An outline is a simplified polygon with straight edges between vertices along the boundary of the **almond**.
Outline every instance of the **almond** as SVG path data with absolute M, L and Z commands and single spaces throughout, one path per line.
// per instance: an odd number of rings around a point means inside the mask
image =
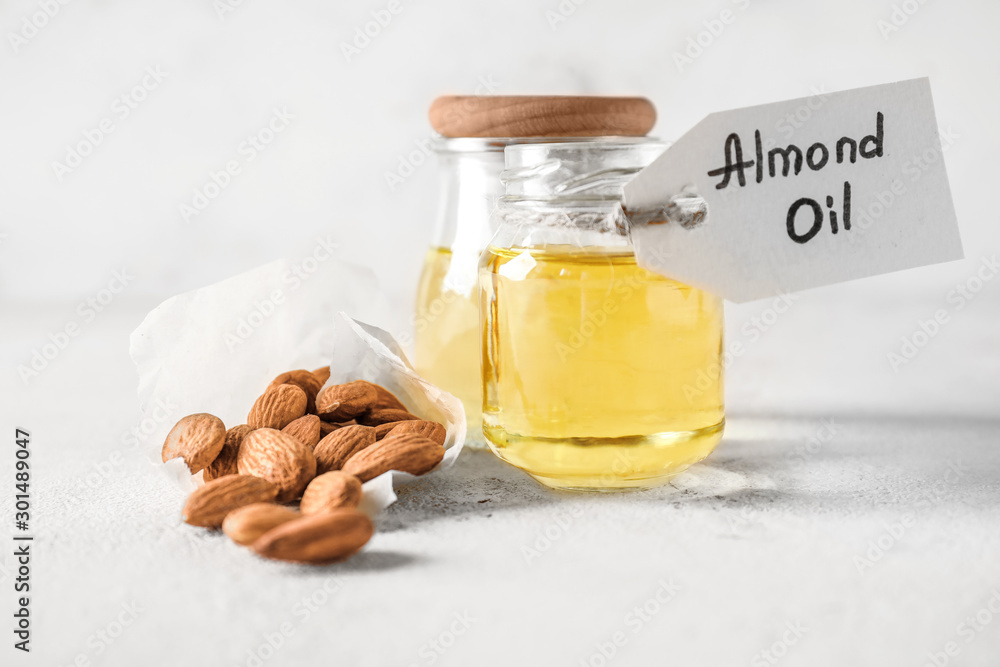
M 267 480 L 248 475 L 230 475 L 211 481 L 197 489 L 189 496 L 182 513 L 182 519 L 190 525 L 206 527 L 220 527 L 229 512 L 252 503 L 274 500 L 278 493 L 278 488 Z
M 377 399 L 377 394 L 373 384 L 361 381 L 329 386 L 322 390 L 317 398 L 317 412 L 324 421 L 339 422 L 348 421 L 367 411 L 373 407 Z
M 277 526 L 300 517 L 300 513 L 290 508 L 270 502 L 258 502 L 238 508 L 228 514 L 222 524 L 222 530 L 236 543 L 242 545 L 250 545 L 262 535 Z
M 400 422 L 389 431 L 388 435 L 400 435 L 406 433 L 410 433 L 427 437 L 443 447 L 445 442 L 447 433 L 445 428 L 442 424 L 432 421 L 414 420 Z
M 330 433 L 344 427 L 344 424 L 333 423 L 327 422 L 320 420 L 320 431 L 321 439 L 325 437 Z
M 290 384 L 282 384 L 269 387 L 257 400 L 248 415 L 247 424 L 254 429 L 268 428 L 275 429 L 281 429 L 305 414 L 307 403 L 307 397 L 304 391 L 296 385 Z
M 405 421 L 396 421 L 392 422 L 387 422 L 374 427 L 376 436 L 376 440 L 381 440 L 394 428 L 399 425 L 407 422 Z
M 333 432 L 321 440 L 314 450 L 317 461 L 317 472 L 322 474 L 332 470 L 339 470 L 351 456 L 376 442 L 374 428 L 360 425 L 350 425 Z
M 197 413 L 182 418 L 169 432 L 162 449 L 162 461 L 166 462 L 177 457 L 182 457 L 193 475 L 209 465 L 217 458 L 225 443 L 226 431 L 224 424 L 218 417 L 205 413 Z
M 445 450 L 441 445 L 423 436 L 411 434 L 388 435 L 382 440 L 361 450 L 349 458 L 342 468 L 343 472 L 356 475 L 363 483 L 390 470 L 395 470 L 417 475 L 421 475 L 429 471 L 439 464 L 443 458 Z
M 291 435 L 310 448 L 313 449 L 319 441 L 321 436 L 320 420 L 319 417 L 313 414 L 308 414 L 293 421 L 283 428 L 281 432 Z
M 207 482 L 224 476 L 238 474 L 236 462 L 240 444 L 245 436 L 252 430 L 248 425 L 242 424 L 231 428 L 227 431 L 223 447 L 216 459 L 207 467 L 203 471 L 203 479 Z
M 331 373 L 329 366 L 325 366 L 313 370 L 312 373 L 317 379 L 319 382 L 321 387 L 326 384 L 330 377 Z
M 284 384 L 289 384 L 297 386 L 305 392 L 307 399 L 306 413 L 315 413 L 315 401 L 316 395 L 324 384 L 312 372 L 300 369 L 286 372 L 279 375 L 272 381 L 270 388 Z
M 338 508 L 325 513 L 305 516 L 282 524 L 270 530 L 252 544 L 252 549 L 258 554 L 267 558 L 300 563 L 323 564 L 345 559 L 359 551 L 370 539 L 374 531 L 374 526 L 368 516 L 352 508 Z
M 377 397 L 375 408 L 383 408 L 407 410 L 406 406 L 391 391 L 380 385 L 364 381 L 360 381 L 371 386 L 375 389 Z
M 358 417 L 358 422 L 365 425 L 372 426 L 377 426 L 385 423 L 412 420 L 418 420 L 421 418 L 412 414 L 405 410 L 386 408 L 378 408 L 370 411 Z
M 272 482 L 279 488 L 276 502 L 289 502 L 299 497 L 316 472 L 316 459 L 311 449 L 292 436 L 270 428 L 261 428 L 253 431 L 245 437 L 239 451 L 237 462 L 239 473 L 257 476 Z
M 358 478 L 340 471 L 330 471 L 316 477 L 309 484 L 303 494 L 300 505 L 300 512 L 306 515 L 319 513 L 342 507 L 357 507 L 362 497 L 362 484 Z

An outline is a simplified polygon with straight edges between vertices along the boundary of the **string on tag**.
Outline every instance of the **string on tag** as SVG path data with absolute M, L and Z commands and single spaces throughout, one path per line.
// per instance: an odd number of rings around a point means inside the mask
M 661 206 L 635 209 L 627 208 L 624 211 L 631 227 L 640 226 L 657 225 L 671 223 L 677 224 L 686 229 L 691 229 L 701 225 L 707 221 L 709 213 L 708 202 L 698 194 L 694 186 L 687 186 L 679 193 L 670 197 L 665 206 Z

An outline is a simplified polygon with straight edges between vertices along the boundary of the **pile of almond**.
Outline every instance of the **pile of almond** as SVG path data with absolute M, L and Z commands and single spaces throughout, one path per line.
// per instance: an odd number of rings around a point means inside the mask
M 206 483 L 189 496 L 182 517 L 190 525 L 221 529 L 236 542 L 267 558 L 302 563 L 323 564 L 345 559 L 362 549 L 375 530 L 369 517 L 357 509 L 362 497 L 362 483 L 392 469 L 422 476 L 437 466 L 444 456 L 445 426 L 414 416 L 394 394 L 379 385 L 360 380 L 324 388 L 330 373 L 326 367 L 314 371 L 296 370 L 280 374 L 254 404 L 245 423 L 226 430 L 222 420 L 204 412 L 183 417 L 168 434 L 162 450 L 163 462 L 181 457 L 193 475 L 201 470 Z

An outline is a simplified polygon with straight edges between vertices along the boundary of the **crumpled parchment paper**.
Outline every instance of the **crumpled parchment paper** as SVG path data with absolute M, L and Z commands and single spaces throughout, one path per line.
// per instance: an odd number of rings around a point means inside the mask
M 169 299 L 150 312 L 131 336 L 130 353 L 139 374 L 138 394 L 142 414 L 139 426 L 140 447 L 185 490 L 192 490 L 201 483 L 201 473 L 192 477 L 180 458 L 163 465 L 160 452 L 167 433 L 181 417 L 205 411 L 222 418 L 227 428 L 244 423 L 251 406 L 277 374 L 296 368 L 314 369 L 328 364 L 331 369 L 330 385 L 360 378 L 383 385 L 398 396 L 414 414 L 446 425 L 445 459 L 431 475 L 452 465 L 465 441 L 466 423 L 461 401 L 417 376 L 391 334 L 363 321 L 389 321 L 390 306 L 378 288 L 378 280 L 368 268 L 330 258 L 308 273 L 292 260 L 279 260 L 231 278 Z M 405 484 L 416 477 L 395 470 L 365 483 L 361 509 L 373 515 L 395 501 L 394 484 Z

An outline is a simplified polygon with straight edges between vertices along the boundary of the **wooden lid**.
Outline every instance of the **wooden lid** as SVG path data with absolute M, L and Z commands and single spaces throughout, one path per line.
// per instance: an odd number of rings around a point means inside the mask
M 444 137 L 580 137 L 603 136 L 644 136 L 650 131 L 656 120 L 655 108 L 648 99 L 639 97 L 534 96 L 442 96 L 433 101 L 429 111 L 431 126 Z

